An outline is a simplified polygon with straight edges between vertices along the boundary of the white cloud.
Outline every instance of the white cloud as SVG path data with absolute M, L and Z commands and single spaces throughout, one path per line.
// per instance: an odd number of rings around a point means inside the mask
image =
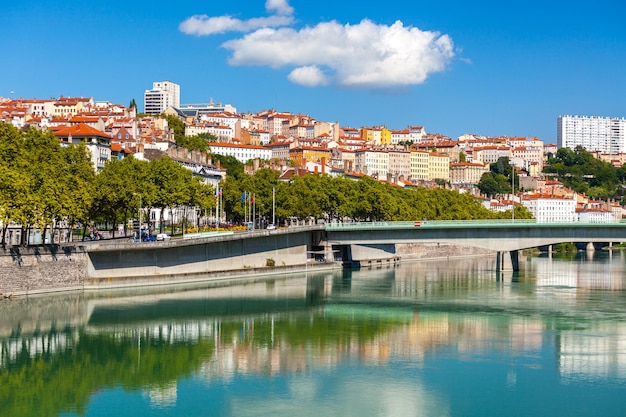
M 275 12 L 280 15 L 292 15 L 294 11 L 293 7 L 290 6 L 287 0 L 267 0 L 265 7 L 268 12 Z
M 232 65 L 248 65 L 269 66 L 273 68 L 294 67 L 287 78 L 294 83 L 308 87 L 330 85 L 361 88 L 393 88 L 423 83 L 431 73 L 444 71 L 455 56 L 453 42 L 449 36 L 404 25 L 398 20 L 392 25 L 380 25 L 366 19 L 355 25 L 343 25 L 335 21 L 320 23 L 314 26 L 297 29 L 286 27 L 294 23 L 293 10 L 288 0 L 266 0 L 265 7 L 270 16 L 243 20 L 227 16 L 210 17 L 206 15 L 196 15 L 185 20 L 179 26 L 180 32 L 200 36 L 234 31 L 248 33 L 243 37 L 225 42 L 221 46 L 233 52 L 228 62 Z
M 265 7 L 268 12 L 277 14 L 266 17 L 254 18 L 246 20 L 237 19 L 227 15 L 221 16 L 211 17 L 207 15 L 195 15 L 188 18 L 179 24 L 179 30 L 185 34 L 201 36 L 223 33 L 230 31 L 243 32 L 249 32 L 260 28 L 286 26 L 292 24 L 294 20 L 292 15 L 294 10 L 289 4 L 287 0 L 267 0 Z
M 366 19 L 355 25 L 342 25 L 334 21 L 321 23 L 315 26 L 296 30 L 289 28 L 274 29 L 268 28 L 259 29 L 241 38 L 225 42 L 222 46 L 232 51 L 230 65 L 264 65 L 276 68 L 287 66 L 297 67 L 289 76 L 290 81 L 306 86 L 325 85 L 330 84 L 347 87 L 383 88 L 422 84 L 430 74 L 445 70 L 454 55 L 453 42 L 449 36 L 412 27 L 405 27 L 399 20 L 390 26 L 376 24 Z
M 179 30 L 185 34 L 201 36 L 222 33 L 229 31 L 248 32 L 260 28 L 267 27 L 284 26 L 293 23 L 293 18 L 290 16 L 271 16 L 263 18 L 255 18 L 247 20 L 242 20 L 227 16 L 210 17 L 206 15 L 195 15 L 180 23 Z
M 310 87 L 323 85 L 327 85 L 329 81 L 319 67 L 313 66 L 303 66 L 295 69 L 290 73 L 288 77 L 291 82 L 298 84 Z

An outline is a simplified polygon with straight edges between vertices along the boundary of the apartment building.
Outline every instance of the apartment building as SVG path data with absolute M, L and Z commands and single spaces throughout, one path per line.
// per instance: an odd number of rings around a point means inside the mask
M 473 148 L 473 162 L 479 162 L 485 164 L 489 164 L 497 162 L 499 158 L 504 157 L 511 158 L 512 155 L 510 146 L 494 146 L 487 146 L 477 147 Z
M 252 159 L 257 159 L 270 160 L 272 157 L 272 150 L 262 146 L 245 145 L 232 143 L 224 143 L 216 142 L 210 144 L 211 152 L 220 155 L 232 156 L 241 162 L 245 163 Z
M 91 155 L 91 161 L 96 172 L 103 170 L 106 162 L 111 159 L 111 137 L 103 132 L 85 124 L 78 124 L 70 126 L 62 127 L 54 131 L 54 135 L 60 140 L 62 146 L 64 146 L 81 143 L 85 144 Z
M 536 193 L 522 195 L 521 204 L 529 210 L 533 215 L 538 223 L 571 223 L 577 221 L 577 216 L 576 212 L 577 204 L 576 194 L 572 197 L 557 196 L 549 194 L 545 194 Z
M 597 151 L 608 154 L 615 154 L 626 152 L 626 119 L 594 116 L 575 116 L 567 115 L 557 117 L 557 147 L 562 148 L 566 147 L 572 149 L 580 145 L 590 152 Z
M 394 178 L 396 182 L 400 180 L 408 180 L 411 175 L 411 163 L 410 152 L 408 151 L 396 149 L 391 149 L 393 150 L 389 150 L 389 159 L 388 157 L 389 164 L 388 171 Z
M 451 184 L 477 184 L 484 173 L 489 172 L 489 168 L 487 165 L 480 163 L 460 162 L 450 163 L 450 180 Z
M 180 106 L 180 87 L 179 85 L 169 81 L 161 81 L 157 82 L 153 82 L 153 87 L 149 90 L 145 90 L 144 95 L 144 113 L 150 115 L 156 115 L 161 114 L 170 107 L 179 108 Z
M 429 152 L 420 150 L 412 149 L 410 152 L 411 178 L 413 181 L 428 180 L 429 178 Z
M 219 142 L 232 142 L 234 138 L 234 131 L 231 127 L 226 125 L 222 125 L 212 122 L 203 122 L 199 123 L 187 124 L 185 128 L 185 136 L 194 136 L 203 133 L 207 133 L 215 136 Z
M 380 179 L 386 179 L 389 169 L 389 153 L 383 150 L 367 149 L 356 150 L 355 157 L 355 170 L 360 173 Z
M 428 158 L 428 179 L 431 180 L 439 179 L 449 181 L 450 177 L 450 159 L 448 155 L 443 153 L 434 152 L 430 152 Z

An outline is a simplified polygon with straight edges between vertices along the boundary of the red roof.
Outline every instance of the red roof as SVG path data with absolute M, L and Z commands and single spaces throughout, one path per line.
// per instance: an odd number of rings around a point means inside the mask
M 54 134 L 58 137 L 70 137 L 68 136 L 77 137 L 101 137 L 105 138 L 110 139 L 110 136 L 103 132 L 88 125 L 81 123 L 75 125 L 67 127 L 63 127 L 55 131 Z

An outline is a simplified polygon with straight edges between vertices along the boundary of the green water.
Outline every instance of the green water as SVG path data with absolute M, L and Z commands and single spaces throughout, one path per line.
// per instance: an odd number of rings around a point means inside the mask
M 492 258 L 405 263 L 399 267 L 282 277 L 246 284 L 188 287 L 42 297 L 0 302 L 0 416 L 541 416 L 626 416 L 626 256 L 598 252 L 571 257 L 522 259 L 520 273 L 495 273 Z

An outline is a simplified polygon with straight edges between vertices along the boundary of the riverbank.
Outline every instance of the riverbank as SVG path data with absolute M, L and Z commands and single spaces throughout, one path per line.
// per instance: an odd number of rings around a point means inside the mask
M 158 274 L 147 276 L 133 276 L 107 277 L 89 276 L 89 243 L 81 243 L 74 244 L 33 246 L 29 247 L 11 247 L 0 249 L 0 300 L 31 295 L 61 292 L 75 292 L 96 291 L 120 288 L 189 284 L 205 282 L 216 282 L 236 279 L 251 280 L 270 275 L 296 274 L 311 271 L 342 269 L 342 262 L 313 262 L 283 265 L 256 267 L 244 266 L 199 273 L 180 273 Z M 492 252 L 471 247 L 432 243 L 427 244 L 398 244 L 395 248 L 395 254 L 384 262 L 379 259 L 360 259 L 361 267 L 373 267 L 392 266 L 400 262 L 433 259 L 459 258 L 492 254 Z

